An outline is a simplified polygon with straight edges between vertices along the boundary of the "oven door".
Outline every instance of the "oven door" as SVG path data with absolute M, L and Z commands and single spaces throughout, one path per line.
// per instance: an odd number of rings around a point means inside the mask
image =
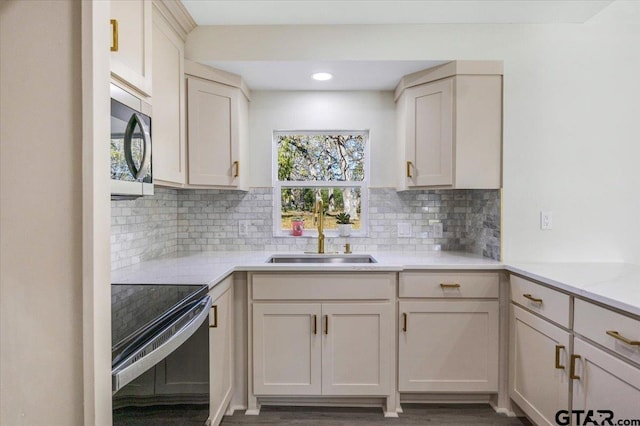
M 112 369 L 113 403 L 113 425 L 155 425 L 166 424 L 205 425 L 209 416 L 209 340 L 208 317 L 211 306 L 211 298 L 207 296 L 176 318 L 166 322 L 161 329 L 154 333 L 154 337 L 142 344 L 139 348 L 129 351 L 129 355 Z

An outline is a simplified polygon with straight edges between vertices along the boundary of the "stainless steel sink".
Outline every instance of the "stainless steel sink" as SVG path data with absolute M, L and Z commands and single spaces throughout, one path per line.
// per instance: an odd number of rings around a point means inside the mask
M 312 263 L 351 264 L 351 263 L 364 264 L 378 263 L 371 255 L 363 254 L 285 254 L 280 255 L 272 255 L 265 263 L 286 263 L 307 264 Z

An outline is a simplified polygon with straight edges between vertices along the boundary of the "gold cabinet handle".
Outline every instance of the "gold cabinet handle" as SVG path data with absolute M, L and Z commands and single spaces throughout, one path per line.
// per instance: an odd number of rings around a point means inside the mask
M 403 332 L 407 332 L 407 317 L 408 317 L 407 313 L 403 313 L 403 326 L 402 328 Z
M 235 178 L 239 177 L 240 172 L 239 169 L 239 161 L 234 161 L 233 163 L 234 169 L 234 173 L 233 177 Z
M 440 287 L 443 289 L 452 288 L 460 288 L 461 286 L 460 284 L 456 283 L 440 283 Z
M 313 334 L 316 335 L 317 335 L 317 315 L 313 315 Z
M 611 330 L 607 330 L 606 334 L 628 345 L 636 346 L 640 346 L 640 341 L 630 339 L 619 334 L 619 332 Z
M 570 362 L 570 379 L 576 380 L 580 380 L 580 376 L 575 375 L 575 368 L 576 360 L 581 359 L 581 355 L 577 355 L 573 354 L 575 355 L 571 355 Z
M 566 348 L 565 347 L 564 345 L 556 345 L 555 348 L 555 368 L 558 369 L 565 369 L 565 366 L 561 365 L 560 362 L 560 351 Z
M 212 307 L 213 313 L 213 325 L 210 325 L 209 328 L 217 328 L 218 326 L 218 309 L 217 305 L 213 305 Z
M 412 166 L 412 162 L 411 161 L 407 161 L 406 164 L 406 177 L 411 178 L 412 178 L 411 170 Z
M 111 18 L 110 23 L 112 27 L 112 44 L 109 51 L 116 52 L 118 51 L 118 22 L 116 19 L 112 19 Z
M 523 294 L 523 298 L 524 297 L 529 300 L 536 303 L 542 304 L 543 302 L 543 300 L 535 297 L 530 294 Z
M 328 335 L 328 325 L 329 327 L 328 315 L 325 315 L 324 318 L 325 331 L 325 335 Z

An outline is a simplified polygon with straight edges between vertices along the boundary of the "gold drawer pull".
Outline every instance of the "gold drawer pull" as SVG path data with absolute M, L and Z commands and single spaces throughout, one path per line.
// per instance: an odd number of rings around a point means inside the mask
M 461 286 L 460 284 L 456 283 L 440 283 L 440 287 L 443 289 L 452 288 L 460 288 Z
M 576 380 L 580 380 L 580 376 L 575 375 L 575 368 L 576 360 L 581 359 L 581 355 L 571 355 L 570 362 L 570 379 Z
M 218 326 L 218 309 L 217 305 L 213 305 L 212 307 L 213 311 L 213 325 L 210 325 L 209 328 L 217 328 Z
M 537 298 L 533 296 L 530 294 L 523 294 L 523 298 L 524 297 L 529 300 L 536 303 L 542 304 L 543 302 L 544 301 L 540 298 Z
M 407 314 L 405 313 L 403 313 L 403 329 L 402 327 L 403 332 L 407 332 Z
M 325 335 L 328 335 L 328 325 L 329 327 L 328 315 L 326 315 L 324 316 L 325 322 Z
M 118 22 L 116 19 L 112 19 L 111 18 L 110 23 L 112 27 L 112 44 L 109 51 L 116 52 L 118 51 Z
M 234 173 L 233 177 L 235 178 L 239 177 L 240 172 L 239 169 L 239 161 L 234 161 L 233 163 L 234 169 Z
M 406 177 L 411 178 L 412 178 L 411 170 L 412 164 L 412 162 L 411 161 L 407 161 L 406 164 Z
M 565 369 L 565 366 L 561 365 L 560 362 L 560 351 L 563 349 L 565 349 L 565 346 L 561 345 L 556 345 L 555 348 L 555 368 L 558 369 Z
M 640 346 L 640 341 L 634 340 L 632 340 L 623 336 L 616 331 L 611 330 L 608 330 L 607 332 L 606 330 L 606 334 L 618 340 L 623 342 L 628 345 L 636 346 Z

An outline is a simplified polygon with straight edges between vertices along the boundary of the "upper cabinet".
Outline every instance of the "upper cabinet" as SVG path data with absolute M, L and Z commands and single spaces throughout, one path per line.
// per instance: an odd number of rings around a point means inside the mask
M 111 49 L 111 73 L 115 79 L 136 89 L 144 95 L 151 96 L 152 92 L 152 4 L 151 0 L 111 0 L 111 21 L 113 38 Z
M 175 30 L 169 15 L 163 8 L 163 4 L 158 2 L 153 5 L 153 96 L 154 100 L 153 113 L 153 154 L 154 176 L 156 184 L 172 186 L 183 186 L 186 182 L 186 119 L 184 65 L 184 40 L 179 32 Z
M 502 131 L 502 62 L 490 61 L 454 61 L 435 68 L 405 76 L 396 89 L 397 134 L 401 176 L 398 181 L 398 190 L 434 188 L 483 189 L 496 189 L 501 187 Z
M 247 173 L 246 148 L 248 136 L 248 90 L 239 76 L 211 68 L 188 60 L 186 64 L 187 83 L 188 170 L 188 187 L 215 187 L 235 189 L 246 189 L 248 185 Z

